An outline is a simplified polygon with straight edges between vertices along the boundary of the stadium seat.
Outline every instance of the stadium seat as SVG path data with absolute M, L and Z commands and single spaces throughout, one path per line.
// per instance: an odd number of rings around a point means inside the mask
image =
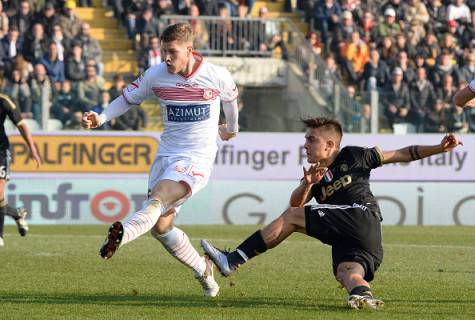
M 57 119 L 49 119 L 47 125 L 47 131 L 61 131 L 63 127 L 63 125 L 61 121 Z
M 34 132 L 35 131 L 41 131 L 40 125 L 33 119 L 24 119 L 25 122 L 30 130 L 30 131 Z

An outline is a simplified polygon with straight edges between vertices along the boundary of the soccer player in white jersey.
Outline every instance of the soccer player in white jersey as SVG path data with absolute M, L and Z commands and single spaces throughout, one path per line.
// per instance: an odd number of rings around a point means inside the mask
M 236 100 L 238 92 L 229 72 L 223 68 L 210 64 L 200 55 L 193 51 L 193 38 L 191 28 L 188 24 L 178 23 L 167 27 L 161 35 L 164 62 L 150 68 L 141 76 L 124 90 L 122 96 L 117 98 L 99 115 L 94 112 L 86 112 L 83 117 L 83 127 L 88 128 L 97 128 L 112 118 L 117 117 L 147 99 L 156 98 L 160 104 L 164 126 L 157 154 L 149 174 L 149 198 L 144 207 L 123 224 L 119 222 L 113 223 L 109 229 L 107 237 L 99 252 L 102 258 L 109 259 L 119 247 L 135 239 L 149 231 L 175 258 L 193 270 L 204 291 L 205 296 L 216 296 L 220 288 L 213 278 L 212 262 L 205 257 L 201 257 L 192 245 L 187 235 L 173 224 L 175 216 L 183 202 L 206 185 L 210 175 L 217 149 L 217 134 L 225 141 L 235 137 L 238 130 L 238 110 Z M 220 102 L 222 102 L 227 124 L 219 125 Z

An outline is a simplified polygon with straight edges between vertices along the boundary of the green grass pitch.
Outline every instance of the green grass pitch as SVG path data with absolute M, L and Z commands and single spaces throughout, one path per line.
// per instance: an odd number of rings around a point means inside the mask
M 200 287 L 190 271 L 173 259 L 156 240 L 147 235 L 122 248 L 109 262 L 98 258 L 98 250 L 108 226 L 32 226 L 28 237 L 20 238 L 13 226 L 8 226 L 5 237 L 6 246 L 0 249 L 0 319 L 168 319 L 412 319 L 475 319 L 475 227 L 385 227 L 383 231 L 385 252 L 385 259 L 372 284 L 375 295 L 385 300 L 385 306 L 380 311 L 345 309 L 345 292 L 339 288 L 331 272 L 330 248 L 314 239 L 295 234 L 278 247 L 252 260 L 229 278 L 216 277 L 221 286 L 220 296 L 214 299 L 202 297 Z M 200 238 L 207 238 L 220 247 L 234 247 L 255 230 L 257 226 L 182 226 L 197 247 Z

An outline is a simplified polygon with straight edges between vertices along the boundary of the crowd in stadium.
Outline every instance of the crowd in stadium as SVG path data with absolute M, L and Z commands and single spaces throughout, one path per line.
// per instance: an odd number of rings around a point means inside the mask
M 453 96 L 457 90 L 475 77 L 475 1 L 453 0 L 384 0 L 298 0 L 295 8 L 291 8 L 292 1 L 285 1 L 286 11 L 297 10 L 311 27 L 307 37 L 316 54 L 322 54 L 327 72 L 346 84 L 348 90 L 357 100 L 371 90 L 377 90 L 380 94 L 382 127 L 390 128 L 397 123 L 410 123 L 419 132 L 464 132 L 475 131 L 475 115 L 454 106 Z M 50 117 L 57 119 L 68 129 L 79 129 L 79 115 L 93 106 L 97 112 L 119 94 L 125 83 L 122 75 L 117 75 L 111 88 L 104 89 L 102 52 L 98 41 L 90 36 L 90 25 L 80 21 L 75 14 L 76 5 L 91 6 L 90 1 L 71 1 L 36 2 L 34 7 L 28 0 L 18 1 L 2 1 L 0 9 L 1 62 L 0 67 L 0 91 L 12 97 L 21 110 L 24 117 L 40 121 L 44 101 L 50 101 Z M 160 16 L 165 14 L 234 16 L 243 17 L 250 15 L 255 2 L 251 0 L 136 0 L 132 1 L 110 0 L 106 2 L 124 26 L 138 53 L 138 64 L 141 71 L 161 61 L 159 36 L 160 30 Z M 133 117 L 113 122 L 107 129 L 134 130 L 145 128 L 146 116 L 141 108 Z M 193 27 L 198 35 L 195 45 L 202 48 L 209 44 L 209 27 L 196 22 Z M 272 37 L 272 48 L 279 46 L 285 60 L 286 50 L 282 38 Z M 362 97 L 362 119 L 368 118 L 371 112 L 366 100 Z M 264 19 L 267 10 L 264 6 L 258 13 Z

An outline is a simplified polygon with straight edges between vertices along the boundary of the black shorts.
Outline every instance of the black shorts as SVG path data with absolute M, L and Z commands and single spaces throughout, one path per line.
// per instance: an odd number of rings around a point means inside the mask
M 305 207 L 306 229 L 307 234 L 318 239 L 323 242 L 332 246 L 333 271 L 335 275 L 339 264 L 343 262 L 357 262 L 361 264 L 366 272 L 364 278 L 367 282 L 373 280 L 375 273 L 382 261 L 383 257 L 381 230 L 380 214 L 364 206 L 355 204 L 353 206 L 345 205 L 326 205 L 311 205 Z
M 10 150 L 6 149 L 8 150 L 0 150 L 0 179 L 7 180 L 11 179 L 10 178 L 10 173 L 11 155 Z

